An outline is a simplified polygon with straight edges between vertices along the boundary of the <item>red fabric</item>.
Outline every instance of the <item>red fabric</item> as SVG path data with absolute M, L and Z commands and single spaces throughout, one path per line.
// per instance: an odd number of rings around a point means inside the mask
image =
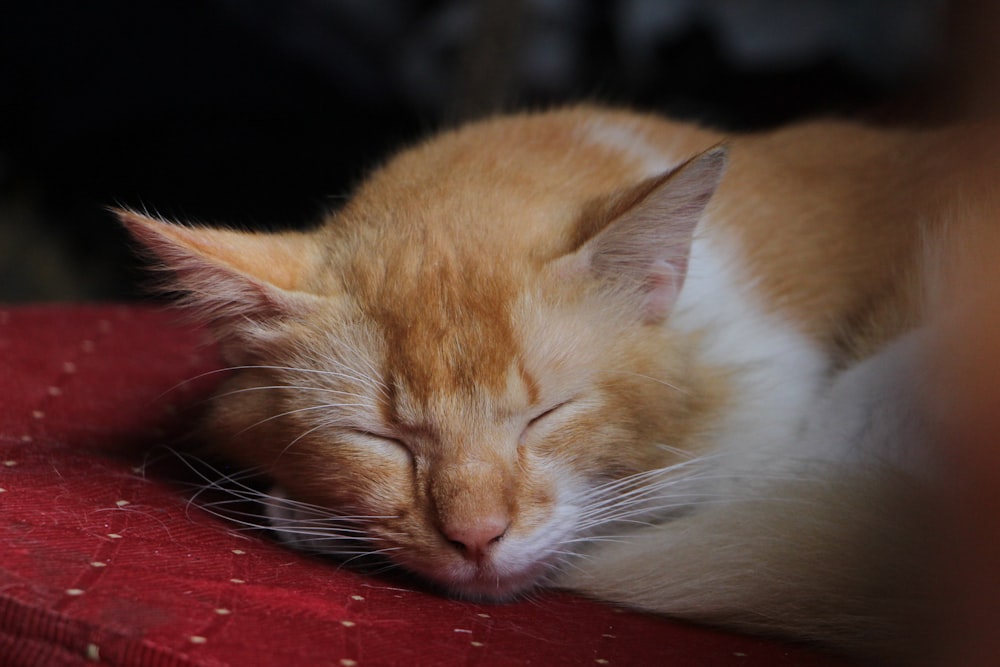
M 0 644 L 0 664 L 13 667 L 32 665 L 359 665 L 666 665 L 817 666 L 838 664 L 835 660 L 797 648 L 623 611 L 565 594 L 546 593 L 521 603 L 493 606 L 458 602 L 407 589 L 398 583 L 342 570 L 330 562 L 296 554 L 258 537 L 249 537 L 186 502 L 182 487 L 143 471 L 143 452 L 189 427 L 191 409 L 210 389 L 216 375 L 177 385 L 218 366 L 200 331 L 174 326 L 174 314 L 151 309 L 98 306 L 0 308 Z

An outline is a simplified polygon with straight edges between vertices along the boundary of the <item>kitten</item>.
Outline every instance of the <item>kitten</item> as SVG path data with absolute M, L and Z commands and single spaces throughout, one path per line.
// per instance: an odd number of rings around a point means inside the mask
M 234 372 L 219 390 L 203 427 L 216 451 L 238 465 L 266 472 L 276 486 L 268 508 L 271 523 L 291 546 L 345 556 L 374 551 L 460 598 L 506 600 L 540 585 L 561 586 L 646 610 L 868 650 L 897 641 L 901 611 L 909 608 L 917 513 L 909 507 L 911 479 L 923 479 L 925 452 L 906 451 L 922 447 L 919 400 L 909 376 L 919 371 L 930 268 L 925 241 L 943 233 L 951 190 L 976 185 L 953 169 L 977 143 L 958 131 L 885 131 L 832 122 L 799 125 L 769 133 L 733 137 L 652 116 L 581 107 L 490 119 L 449 131 L 399 154 L 366 180 L 347 204 L 312 231 L 265 234 L 169 224 L 132 211 L 120 211 L 121 220 L 173 278 L 187 305 L 213 326 Z

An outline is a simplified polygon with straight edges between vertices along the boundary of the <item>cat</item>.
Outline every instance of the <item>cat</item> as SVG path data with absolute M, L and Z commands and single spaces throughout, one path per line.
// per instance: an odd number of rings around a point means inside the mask
M 264 471 L 275 487 L 265 502 L 268 523 L 292 547 L 346 557 L 375 552 L 458 598 L 504 601 L 541 586 L 556 586 L 653 612 L 872 652 L 900 642 L 920 595 L 921 514 L 912 490 L 932 467 L 918 388 L 929 297 L 935 283 L 935 240 L 951 234 L 960 190 L 974 198 L 986 185 L 957 168 L 982 149 L 974 130 L 882 130 L 839 121 L 808 122 L 764 133 L 730 135 L 652 115 L 591 106 L 492 117 L 450 130 L 402 151 L 369 176 L 345 205 L 312 230 L 260 233 L 174 224 L 128 209 L 117 214 L 192 311 L 214 329 L 232 373 L 218 391 L 202 426 L 214 453 L 247 470 Z

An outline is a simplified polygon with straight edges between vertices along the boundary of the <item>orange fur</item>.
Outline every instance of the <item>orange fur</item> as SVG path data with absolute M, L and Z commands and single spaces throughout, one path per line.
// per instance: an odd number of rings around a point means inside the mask
M 757 437 L 763 445 L 799 430 L 795 408 L 783 416 L 780 397 L 760 410 L 742 405 L 756 391 L 769 393 L 784 373 L 748 381 L 748 369 L 778 360 L 768 346 L 776 330 L 809 360 L 792 388 L 805 403 L 832 370 L 864 359 L 920 322 L 927 283 L 925 241 L 946 234 L 957 190 L 978 198 L 991 184 L 968 159 L 986 130 L 888 131 L 832 122 L 806 124 L 769 133 L 725 138 L 730 160 L 723 179 L 720 134 L 649 116 L 585 107 L 497 118 L 445 133 L 401 153 L 371 175 L 346 205 L 310 233 L 267 235 L 178 227 L 126 211 L 121 218 L 141 242 L 177 273 L 177 284 L 222 332 L 230 359 L 242 366 L 221 389 L 205 424 L 216 451 L 247 467 L 260 467 L 297 500 L 365 517 L 365 535 L 402 564 L 460 595 L 509 596 L 544 580 L 560 560 L 560 543 L 541 548 L 546 533 L 573 533 L 583 519 L 567 515 L 598 491 L 662 503 L 644 479 L 666 485 L 690 461 L 720 456 L 720 440 L 739 440 L 747 419 L 785 421 L 772 439 L 766 423 Z M 740 360 L 715 341 L 711 324 L 680 325 L 717 307 L 688 296 L 706 288 L 705 276 L 686 277 L 690 253 L 704 242 L 734 248 L 732 272 L 756 355 Z M 774 609 L 823 608 L 818 598 L 801 605 L 789 599 Z
M 919 321 L 924 295 L 923 240 L 941 236 L 940 225 L 956 222 L 950 209 L 964 199 L 981 200 L 987 193 L 995 159 L 988 153 L 994 131 L 990 127 L 956 128 L 934 131 L 883 130 L 843 123 L 808 123 L 770 134 L 736 140 L 730 177 L 715 201 L 721 219 L 733 221 L 732 231 L 741 236 L 752 270 L 768 293 L 767 301 L 790 311 L 812 336 L 848 351 L 870 352 Z

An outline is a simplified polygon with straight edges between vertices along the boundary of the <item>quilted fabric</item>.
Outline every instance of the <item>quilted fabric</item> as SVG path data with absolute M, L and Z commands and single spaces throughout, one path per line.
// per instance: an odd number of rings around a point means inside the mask
M 159 310 L 116 306 L 0 308 L 0 664 L 12 667 L 34 665 L 328 665 L 337 667 L 407 665 L 665 665 L 818 666 L 840 664 L 834 659 L 798 648 L 632 613 L 564 594 L 545 593 L 516 604 L 491 606 L 442 599 L 391 580 L 356 574 L 328 561 L 292 553 L 261 536 L 242 533 L 188 501 L 188 488 L 147 465 L 155 445 L 171 444 L 190 427 L 193 411 L 215 382 L 218 362 L 202 331 L 174 325 L 175 314 Z

